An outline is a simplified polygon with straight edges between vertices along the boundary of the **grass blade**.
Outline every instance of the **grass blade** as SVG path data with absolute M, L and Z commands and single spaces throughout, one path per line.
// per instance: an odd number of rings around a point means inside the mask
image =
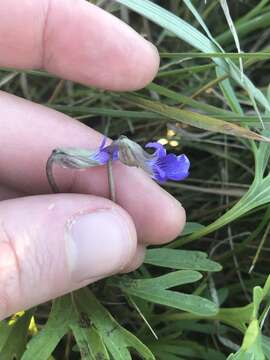
M 270 139 L 256 133 L 245 128 L 239 126 L 235 124 L 224 121 L 216 118 L 185 110 L 183 110 L 166 105 L 159 102 L 155 101 L 148 100 L 138 96 L 130 95 L 124 95 L 125 99 L 133 104 L 143 108 L 147 110 L 155 112 L 167 118 L 175 120 L 191 126 L 196 127 L 201 129 L 240 137 L 259 141 L 270 142 Z

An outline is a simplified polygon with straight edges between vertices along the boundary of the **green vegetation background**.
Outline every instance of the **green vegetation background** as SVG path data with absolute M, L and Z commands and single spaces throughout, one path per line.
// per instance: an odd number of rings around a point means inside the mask
M 268 163 L 270 154 L 269 135 L 270 106 L 269 69 L 270 1 L 175 0 L 167 1 L 130 0 L 108 1 L 94 1 L 128 23 L 157 46 L 161 55 L 161 67 L 156 79 L 144 90 L 131 94 L 119 94 L 102 91 L 58 79 L 44 72 L 1 69 L 0 87 L 4 90 L 66 113 L 113 138 L 123 133 L 143 145 L 150 140 L 163 139 L 167 149 L 176 153 L 186 152 L 191 161 L 191 176 L 183 183 L 167 182 L 164 188 L 182 202 L 187 211 L 188 223 L 183 235 L 170 245 L 159 249 L 149 249 L 143 266 L 132 274 L 111 278 L 47 304 L 13 317 L 0 323 L 0 359 L 45 360 L 75 359 L 104 360 L 155 359 L 160 360 L 195 359 L 222 360 L 259 360 L 270 359 L 270 329 L 267 319 L 270 301 L 269 260 L 270 179 Z

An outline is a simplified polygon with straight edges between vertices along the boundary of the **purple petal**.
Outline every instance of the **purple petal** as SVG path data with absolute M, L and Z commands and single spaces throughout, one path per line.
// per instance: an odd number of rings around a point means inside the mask
M 145 145 L 146 148 L 152 148 L 156 149 L 155 154 L 159 158 L 165 157 L 166 155 L 166 150 L 163 146 L 163 145 L 157 142 L 150 142 Z
M 98 150 L 92 155 L 92 159 L 96 161 L 101 165 L 106 164 L 110 159 L 111 158 L 113 160 L 118 160 L 118 146 L 113 144 L 113 143 L 107 146 L 105 146 L 107 139 L 107 138 L 108 137 L 104 136 Z
M 112 156 L 112 160 L 118 160 L 119 156 L 118 157 L 119 147 L 118 145 L 114 145 Z
M 182 180 L 186 178 L 189 174 L 190 162 L 186 155 L 184 155 L 184 154 L 177 157 L 178 169 L 176 172 L 169 175 L 170 179 L 175 180 Z
M 96 152 L 96 154 L 94 154 L 92 158 L 97 161 L 102 165 L 107 163 L 109 161 L 110 157 L 109 153 L 104 150 Z
M 182 180 L 188 176 L 189 172 L 190 163 L 188 159 L 185 155 L 176 156 L 175 154 L 168 154 L 170 155 L 166 155 L 166 157 L 162 158 L 157 161 L 157 164 L 166 174 L 167 179 L 173 180 L 177 181 Z
M 152 178 L 161 183 L 164 183 L 167 179 L 166 172 L 159 167 L 154 165 L 152 168 L 152 172 L 153 172 Z
M 101 143 L 99 149 L 100 151 L 104 149 L 107 139 L 108 138 L 104 135 Z

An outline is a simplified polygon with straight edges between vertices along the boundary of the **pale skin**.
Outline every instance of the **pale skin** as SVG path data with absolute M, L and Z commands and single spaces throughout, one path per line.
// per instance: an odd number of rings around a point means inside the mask
M 142 171 L 119 164 L 114 165 L 117 200 L 117 205 L 108 200 L 108 186 L 105 166 L 81 172 L 56 171 L 57 185 L 66 193 L 51 194 L 46 177 L 45 168 L 46 160 L 55 147 L 72 146 L 95 148 L 101 143 L 102 135 L 65 115 L 6 93 L 0 92 L 0 145 L 0 252 L 0 320 L 17 311 L 31 307 L 116 273 L 132 271 L 142 263 L 146 245 L 160 245 L 170 241 L 180 234 L 185 222 L 185 211 L 177 201 L 145 175 Z M 33 69 L 44 69 L 64 79 L 115 91 L 125 91 L 143 88 L 154 78 L 159 66 L 159 56 L 155 47 L 118 19 L 83 0 L 11 0 L 0 2 L 0 66 Z

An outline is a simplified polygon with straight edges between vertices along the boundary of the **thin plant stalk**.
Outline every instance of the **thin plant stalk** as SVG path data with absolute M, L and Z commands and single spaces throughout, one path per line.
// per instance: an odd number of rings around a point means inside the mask
M 116 197 L 115 184 L 113 176 L 112 161 L 112 159 L 110 159 L 107 164 L 108 183 L 109 189 L 109 195 L 110 199 L 114 202 L 116 202 Z
M 54 193 L 59 193 L 60 191 L 60 190 L 57 185 L 53 176 L 53 170 L 54 156 L 54 152 L 52 152 L 52 153 L 48 159 L 46 165 L 46 172 L 48 181 L 51 188 Z

